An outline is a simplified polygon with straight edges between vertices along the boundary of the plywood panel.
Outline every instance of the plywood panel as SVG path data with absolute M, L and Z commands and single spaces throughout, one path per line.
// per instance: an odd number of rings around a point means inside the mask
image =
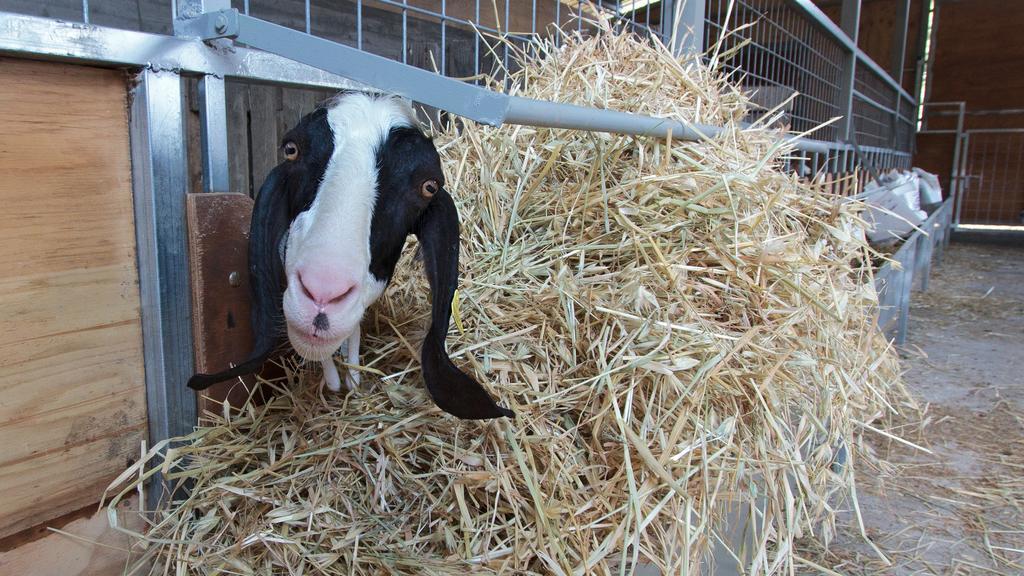
M 125 78 L 122 72 L 59 64 L 0 59 L 0 203 L 0 362 L 0 538 L 34 526 L 96 501 L 106 484 L 138 450 L 146 429 L 145 400 L 131 190 Z
M 44 527 L 27 542 L 8 549 L 0 549 L 0 573 L 22 576 L 109 576 L 122 573 L 129 558 L 128 551 L 132 543 L 127 535 L 110 527 L 106 510 L 96 512 L 96 506 L 90 506 L 81 516 L 54 526 L 62 532 L 53 532 Z M 138 496 L 132 496 L 121 503 L 117 510 L 122 525 L 133 530 L 140 530 L 144 528 L 142 519 L 138 512 Z

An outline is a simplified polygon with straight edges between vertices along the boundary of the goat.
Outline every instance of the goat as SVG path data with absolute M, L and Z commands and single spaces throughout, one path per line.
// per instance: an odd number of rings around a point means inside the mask
M 232 368 L 215 374 L 195 374 L 187 385 L 201 390 L 215 383 L 256 371 L 284 341 L 283 325 L 292 348 L 301 358 L 322 363 L 326 387 L 336 391 L 342 386 L 332 356 L 345 343 L 348 364 L 359 365 L 360 322 L 367 307 L 379 298 L 391 279 L 409 233 L 417 235 L 432 297 L 431 324 L 421 348 L 422 377 L 434 402 L 446 412 L 463 419 L 486 419 L 512 415 L 512 411 L 498 406 L 477 382 L 456 367 L 445 350 L 452 300 L 457 286 L 460 230 L 456 206 L 446 189 L 439 156 L 431 140 L 420 130 L 410 103 L 396 96 L 359 92 L 343 92 L 304 118 L 283 138 L 284 161 L 270 172 L 260 190 L 252 215 L 249 248 L 254 348 L 250 358 Z M 352 388 L 358 384 L 358 372 L 349 369 L 346 381 Z

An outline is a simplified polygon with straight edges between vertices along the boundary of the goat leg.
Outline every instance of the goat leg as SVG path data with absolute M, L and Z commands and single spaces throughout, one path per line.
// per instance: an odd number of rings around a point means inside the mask
M 332 358 L 321 361 L 321 364 L 323 372 L 323 382 L 331 392 L 338 392 L 341 388 L 341 383 L 337 368 Z
M 349 365 L 346 377 L 346 384 L 349 389 L 355 389 L 359 387 L 361 374 L 356 367 L 359 366 L 360 358 L 359 354 L 360 342 L 360 328 L 358 325 L 347 340 L 347 364 Z

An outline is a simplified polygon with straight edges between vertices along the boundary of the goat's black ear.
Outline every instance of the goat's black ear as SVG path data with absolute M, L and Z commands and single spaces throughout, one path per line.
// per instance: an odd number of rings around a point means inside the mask
M 230 369 L 212 374 L 195 374 L 188 382 L 189 388 L 201 390 L 220 382 L 256 372 L 283 340 L 283 308 L 282 297 L 286 287 L 284 268 L 280 253 L 280 244 L 290 225 L 289 200 L 279 168 L 274 169 L 267 177 L 257 196 L 251 220 L 248 256 L 250 277 L 252 326 L 254 333 L 254 344 L 253 351 L 248 359 Z
M 451 303 L 458 283 L 459 243 L 459 221 L 456 208 L 450 195 L 442 187 L 435 195 L 413 229 L 420 243 L 423 265 L 430 285 L 432 297 L 432 314 L 431 325 L 422 346 L 421 359 L 423 376 L 428 390 L 433 400 L 443 410 L 462 419 L 487 419 L 513 415 L 512 411 L 498 406 L 479 383 L 457 368 L 450 359 L 445 349 L 445 343 L 451 312 Z

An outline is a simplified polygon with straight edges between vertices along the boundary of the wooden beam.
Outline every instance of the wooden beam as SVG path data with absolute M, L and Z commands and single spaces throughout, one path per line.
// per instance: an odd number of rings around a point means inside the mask
M 209 373 L 221 371 L 246 358 L 251 352 L 252 342 L 247 251 L 250 221 L 253 202 L 247 195 L 230 193 L 189 194 L 186 205 L 188 225 L 193 309 L 193 334 L 195 345 L 196 372 Z M 206 411 L 220 413 L 222 403 L 226 400 L 234 407 L 242 406 L 252 390 L 253 380 L 249 378 L 217 384 L 200 395 L 200 416 Z

